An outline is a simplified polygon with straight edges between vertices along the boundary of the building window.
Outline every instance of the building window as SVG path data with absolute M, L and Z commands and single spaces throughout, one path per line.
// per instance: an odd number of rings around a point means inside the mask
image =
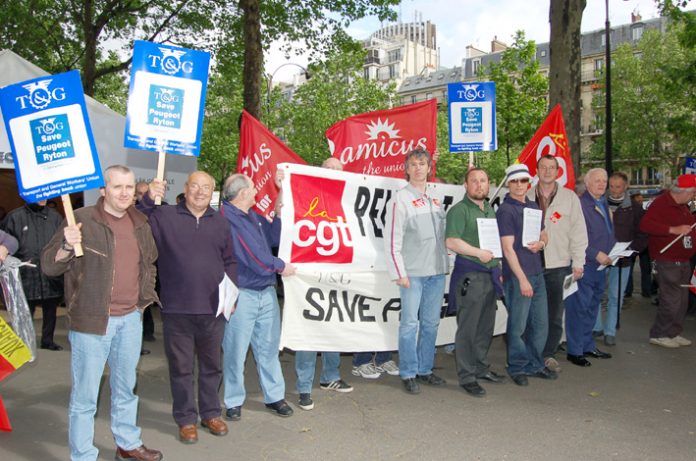
M 364 79 L 369 81 L 370 77 L 369 67 L 365 67 L 364 70 Z
M 631 182 L 636 185 L 642 185 L 644 184 L 642 176 L 642 168 L 636 168 L 636 169 L 632 171 L 631 178 Z
M 433 93 L 429 92 L 427 93 L 426 94 L 426 100 L 428 100 L 432 99 L 432 94 Z
M 397 77 L 396 67 L 394 64 L 390 64 L 388 68 L 389 70 L 389 79 L 393 79 Z
M 398 50 L 393 50 L 388 52 L 388 62 L 394 62 L 401 61 L 401 49 L 396 49 Z
M 480 59 L 477 59 L 473 60 L 473 73 L 474 75 L 478 75 L 481 66 L 481 62 Z
M 650 184 L 658 184 L 660 183 L 661 175 L 658 170 L 652 167 L 648 167 L 647 170 L 647 183 Z
M 545 57 L 547 53 L 546 50 L 541 50 L 540 53 L 541 57 Z
M 643 25 L 632 28 L 632 40 L 635 41 L 639 41 L 642 35 L 643 31 Z
M 601 36 L 601 46 L 604 47 L 606 46 L 606 35 L 604 32 Z
M 603 58 L 599 58 L 594 60 L 594 69 L 597 71 L 602 70 L 604 66 L 604 60 Z
M 417 101 L 416 95 L 412 95 L 411 98 L 411 103 L 416 103 Z

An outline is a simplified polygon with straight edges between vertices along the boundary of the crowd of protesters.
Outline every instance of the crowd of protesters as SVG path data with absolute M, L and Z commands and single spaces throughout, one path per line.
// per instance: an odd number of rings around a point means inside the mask
M 395 192 L 387 205 L 385 241 L 388 273 L 400 291 L 401 311 L 398 338 L 398 366 L 389 351 L 355 354 L 352 373 L 363 378 L 378 378 L 382 372 L 400 376 L 406 394 L 420 394 L 422 385 L 440 387 L 447 383 L 433 371 L 437 334 L 444 292 L 456 313 L 457 329 L 453 340 L 458 384 L 466 394 L 479 397 L 487 393 L 482 383 L 529 385 L 529 378 L 551 380 L 560 378 L 559 351 L 564 350 L 568 364 L 589 368 L 592 359 L 612 358 L 595 344 L 601 336 L 606 347 L 615 346 L 621 309 L 635 258 L 647 252 L 654 263 L 659 296 L 657 315 L 649 334 L 649 343 L 670 349 L 692 344 L 681 335 L 688 299 L 696 222 L 687 205 L 696 195 L 696 175 L 682 175 L 645 210 L 628 191 L 628 176 L 596 168 L 585 172 L 581 195 L 557 184 L 559 164 L 553 155 L 538 159 L 536 183 L 524 163 L 509 166 L 503 183 L 509 191 L 495 211 L 491 205 L 488 173 L 473 167 L 464 175 L 465 196 L 448 210 L 428 192 L 433 160 L 428 152 L 418 148 L 405 156 L 406 186 Z M 136 367 L 142 351 L 144 309 L 160 305 L 172 400 L 172 414 L 181 443 L 197 443 L 199 426 L 218 437 L 229 433 L 226 421 L 240 421 L 245 400 L 245 358 L 252 348 L 267 409 L 281 417 L 292 416 L 278 355 L 280 335 L 280 308 L 276 291 L 277 275 L 292 277 L 296 267 L 274 255 L 282 229 L 280 219 L 270 223 L 254 211 L 256 190 L 250 177 L 232 174 L 222 186 L 224 202 L 220 212 L 210 206 L 216 181 L 207 173 L 195 171 L 187 178 L 182 199 L 174 205 L 154 205 L 166 190 L 162 180 L 138 185 L 137 207 L 135 175 L 128 167 L 117 165 L 105 169 L 103 195 L 95 205 L 77 210 L 75 226 L 62 223 L 44 203 L 29 204 L 8 214 L 0 226 L 0 262 L 10 254 L 33 262 L 37 268 L 21 273 L 31 308 L 42 306 L 44 315 L 41 348 L 56 351 L 63 349 L 53 341 L 56 307 L 65 294 L 71 356 L 72 389 L 69 407 L 69 443 L 72 460 L 95 460 L 94 419 L 100 380 L 108 362 L 112 392 L 111 427 L 117 447 L 116 459 L 160 460 L 162 452 L 144 446 L 137 422 Z M 321 389 L 347 393 L 354 389 L 339 376 L 340 354 L 317 351 L 296 351 L 298 407 L 306 411 L 315 407 L 311 395 L 318 352 L 322 355 Z M 492 370 L 487 355 L 492 341 L 497 304 L 501 298 L 507 310 L 506 374 Z M 229 321 L 217 315 L 221 286 L 227 278 L 239 288 L 239 296 Z M 500 235 L 500 254 L 482 244 L 480 228 L 483 222 L 495 223 Z M 615 257 L 617 242 L 636 252 L 633 256 Z M 650 296 L 653 283 L 642 281 L 643 296 Z M 578 290 L 564 298 L 564 290 L 574 283 Z M 83 257 L 74 256 L 77 244 L 85 249 Z M 223 408 L 217 390 L 224 383 Z M 606 315 L 600 308 L 606 294 Z M 536 234 L 526 227 L 538 223 Z M 456 255 L 451 268 L 448 254 Z

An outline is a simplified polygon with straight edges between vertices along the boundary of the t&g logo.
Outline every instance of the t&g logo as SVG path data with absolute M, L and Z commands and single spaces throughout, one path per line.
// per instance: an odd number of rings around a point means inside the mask
M 479 99 L 485 99 L 485 91 L 482 89 L 478 89 L 478 85 L 463 85 L 463 90 L 457 90 L 458 96 L 468 101 L 473 101 Z
M 62 121 L 56 121 L 55 117 L 44 119 L 39 120 L 40 125 L 34 126 L 38 134 L 47 135 L 53 135 L 57 131 L 61 131 L 64 129 L 64 125 Z
M 155 55 L 149 55 L 150 62 L 153 67 L 158 67 L 165 73 L 169 75 L 173 75 L 181 71 L 187 74 L 193 73 L 193 62 L 180 59 L 186 54 L 186 51 L 180 50 L 174 50 L 163 47 L 158 47 L 162 54 L 161 56 Z
M 27 109 L 27 104 L 37 110 L 45 109 L 53 100 L 60 101 L 65 99 L 65 88 L 58 88 L 50 89 L 49 86 L 52 80 L 51 79 L 47 79 L 37 82 L 33 82 L 22 86 L 28 91 L 28 95 L 20 96 L 16 98 L 22 109 Z

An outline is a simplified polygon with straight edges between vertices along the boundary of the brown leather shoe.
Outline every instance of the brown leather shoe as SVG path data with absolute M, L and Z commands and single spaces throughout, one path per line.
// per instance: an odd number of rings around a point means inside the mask
M 116 457 L 115 455 L 116 460 L 134 460 L 153 461 L 157 461 L 162 460 L 163 456 L 161 452 L 157 450 L 150 449 L 143 445 L 131 450 L 127 451 L 117 446 Z
M 198 437 L 197 428 L 195 424 L 187 424 L 189 425 L 179 426 L 179 439 L 182 443 L 189 444 L 193 444 L 198 441 Z
M 212 435 L 219 436 L 225 436 L 228 432 L 228 428 L 225 422 L 219 417 L 201 421 L 201 426 L 207 428 Z

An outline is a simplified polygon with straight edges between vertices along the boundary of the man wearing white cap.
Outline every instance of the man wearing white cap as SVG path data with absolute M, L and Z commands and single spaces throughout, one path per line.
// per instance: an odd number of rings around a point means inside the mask
M 507 334 L 508 372 L 515 384 L 522 386 L 528 385 L 528 376 L 546 379 L 557 379 L 557 373 L 545 367 L 542 353 L 545 345 L 548 331 L 548 317 L 546 291 L 543 269 L 540 251 L 545 247 L 548 239 L 546 233 L 543 229 L 542 214 L 538 205 L 526 197 L 531 177 L 527 166 L 523 164 L 513 164 L 506 169 L 506 183 L 509 191 L 497 212 L 497 218 L 503 253 L 503 275 L 506 305 L 508 312 Z M 525 235 L 528 227 L 538 225 L 540 230 L 537 235 Z
M 654 200 L 641 221 L 640 230 L 648 234 L 648 244 L 650 257 L 655 260 L 659 287 L 659 304 L 655 321 L 650 331 L 650 343 L 669 348 L 691 345 L 691 341 L 681 336 L 682 328 L 688 305 L 688 289 L 682 286 L 688 284 L 692 275 L 689 260 L 695 251 L 696 235 L 694 228 L 696 218 L 690 213 L 687 203 L 695 198 L 696 190 L 696 174 L 686 174 L 678 177 L 676 184 L 668 191 L 664 192 Z

